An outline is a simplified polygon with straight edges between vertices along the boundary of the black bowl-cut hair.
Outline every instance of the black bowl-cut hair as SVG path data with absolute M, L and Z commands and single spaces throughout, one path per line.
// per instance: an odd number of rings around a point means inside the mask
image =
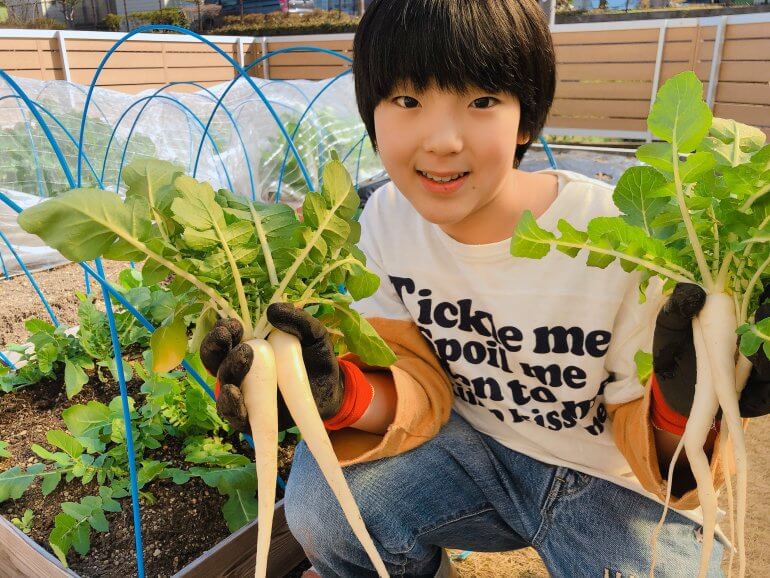
M 410 83 L 419 92 L 434 86 L 444 91 L 464 94 L 472 87 L 491 93 L 505 93 L 517 97 L 521 107 L 520 133 L 527 136 L 528 142 L 517 146 L 514 167 L 518 167 L 531 142 L 539 137 L 553 101 L 556 81 L 554 48 L 546 17 L 537 0 L 374 0 L 366 10 L 355 33 L 353 67 L 357 105 L 375 151 L 377 144 L 374 122 L 374 109 L 401 83 Z

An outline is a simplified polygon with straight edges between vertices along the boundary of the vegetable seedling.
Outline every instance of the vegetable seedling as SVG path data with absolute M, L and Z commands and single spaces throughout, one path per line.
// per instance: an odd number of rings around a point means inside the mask
M 621 216 L 593 218 L 583 232 L 561 219 L 557 224 L 560 236 L 540 228 L 529 211 L 516 226 L 510 253 L 518 257 L 543 258 L 553 247 L 572 257 L 587 251 L 587 265 L 604 268 L 617 259 L 626 272 L 639 272 L 641 299 L 653 275 L 665 280 L 664 290 L 671 290 L 676 282 L 698 283 L 707 293 L 706 305 L 692 323 L 697 361 L 697 381 L 694 401 L 684 435 L 668 469 L 668 505 L 674 466 L 683 446 L 697 483 L 704 520 L 704 535 L 699 574 L 704 577 L 713 545 L 717 507 L 717 499 L 704 446 L 719 407 L 723 413 L 720 449 L 726 456 L 728 435 L 733 444 L 737 476 L 737 530 L 741 577 L 745 574 L 744 526 L 746 507 L 747 479 L 746 449 L 738 405 L 739 396 L 752 366 L 746 357 L 762 346 L 770 353 L 768 322 L 752 324 L 762 280 L 770 263 L 770 146 L 764 146 L 766 136 L 759 129 L 728 119 L 715 118 L 702 98 L 703 86 L 695 74 L 687 71 L 670 78 L 661 88 L 647 120 L 649 131 L 664 142 L 645 144 L 637 150 L 637 158 L 647 165 L 628 168 L 619 180 L 612 196 Z M 736 361 L 736 329 L 741 334 L 740 353 Z
M 343 508 L 344 513 L 380 575 L 388 576 L 348 487 L 313 400 L 297 339 L 272 328 L 265 317 L 269 304 L 288 301 L 318 316 L 327 326 L 340 352 L 351 350 L 369 365 L 389 366 L 396 358 L 367 321 L 349 307 L 352 300 L 367 297 L 377 290 L 380 279 L 365 268 L 365 257 L 356 246 L 361 228 L 354 219 L 359 201 L 350 177 L 335 152 L 323 169 L 321 192 L 308 192 L 302 207 L 303 221 L 287 205 L 254 203 L 186 176 L 174 164 L 156 160 L 137 161 L 125 169 L 126 198 L 101 189 L 75 189 L 23 211 L 17 220 L 23 229 L 38 236 L 73 262 L 103 257 L 114 260 L 143 262 L 142 275 L 148 285 L 172 275 L 171 291 L 200 306 L 189 348 L 194 351 L 219 316 L 235 318 L 244 326 L 244 339 L 255 352 L 254 370 L 244 381 L 243 388 L 254 436 L 259 492 L 260 535 L 258 544 L 257 575 L 264 577 L 275 496 L 277 425 L 277 387 L 281 388 L 286 404 Z M 180 314 L 168 318 L 151 339 L 154 372 L 170 371 L 180 363 L 189 347 Z M 338 286 L 345 285 L 348 293 L 340 293 Z

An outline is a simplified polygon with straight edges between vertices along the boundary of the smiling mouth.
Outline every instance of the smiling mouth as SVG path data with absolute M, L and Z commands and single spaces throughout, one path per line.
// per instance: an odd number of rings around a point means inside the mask
M 458 172 L 450 175 L 438 177 L 427 172 L 417 169 L 416 172 L 423 177 L 429 180 L 438 184 L 444 184 L 453 182 L 468 175 L 471 172 Z

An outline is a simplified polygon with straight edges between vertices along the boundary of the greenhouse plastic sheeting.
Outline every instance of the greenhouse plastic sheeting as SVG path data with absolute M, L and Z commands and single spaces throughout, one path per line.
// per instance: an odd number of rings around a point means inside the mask
M 275 81 L 253 78 L 263 95 L 258 94 L 244 79 L 207 89 L 193 85 L 194 92 L 174 92 L 182 87 L 173 85 L 161 90 L 148 90 L 136 95 L 95 88 L 88 108 L 83 149 L 81 186 L 121 190 L 120 175 L 124 166 L 136 158 L 153 157 L 177 162 L 189 174 L 249 198 L 273 203 L 277 198 L 297 208 L 309 190 L 306 179 L 273 114 L 277 116 L 296 147 L 314 190 L 319 186 L 319 171 L 335 150 L 358 185 L 382 176 L 382 166 L 374 153 L 357 110 L 352 78 L 349 74 L 334 81 Z M 39 199 L 52 196 L 70 188 L 64 171 L 39 122 L 10 86 L 0 80 L 0 190 L 20 196 L 27 206 Z M 77 178 L 77 154 L 81 121 L 88 88 L 67 82 L 16 79 L 24 94 L 30 99 L 50 130 L 73 175 Z M 3 208 L 1 226 L 32 270 L 60 264 L 62 256 L 36 248 L 36 243 L 18 230 L 8 208 Z M 20 271 L 7 248 L 0 242 L 0 253 L 11 275 Z M 211 120 L 207 135 L 204 130 Z

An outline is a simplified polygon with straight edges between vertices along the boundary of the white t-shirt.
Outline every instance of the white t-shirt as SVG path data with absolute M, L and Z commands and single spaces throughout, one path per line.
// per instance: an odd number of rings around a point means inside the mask
M 644 395 L 633 358 L 640 349 L 650 353 L 656 315 L 663 302 L 660 280 L 652 279 L 645 303 L 639 304 L 639 273 L 625 273 L 617 261 L 604 269 L 586 266 L 586 251 L 574 259 L 554 249 L 543 259 L 514 258 L 510 253 L 510 239 L 483 245 L 463 245 L 423 218 L 391 182 L 374 192 L 361 215 L 362 235 L 360 246 L 367 257 L 367 266 L 382 279 L 378 293 L 353 305 L 364 316 L 414 321 L 430 343 L 451 379 L 455 394 L 454 409 L 475 428 L 512 449 L 549 464 L 564 466 L 609 480 L 655 499 L 643 489 L 614 443 L 605 405 L 626 403 Z M 543 170 L 559 176 L 558 196 L 537 222 L 545 230 L 556 231 L 558 219 L 564 219 L 582 231 L 593 217 L 619 215 L 612 199 L 613 185 L 566 170 Z

